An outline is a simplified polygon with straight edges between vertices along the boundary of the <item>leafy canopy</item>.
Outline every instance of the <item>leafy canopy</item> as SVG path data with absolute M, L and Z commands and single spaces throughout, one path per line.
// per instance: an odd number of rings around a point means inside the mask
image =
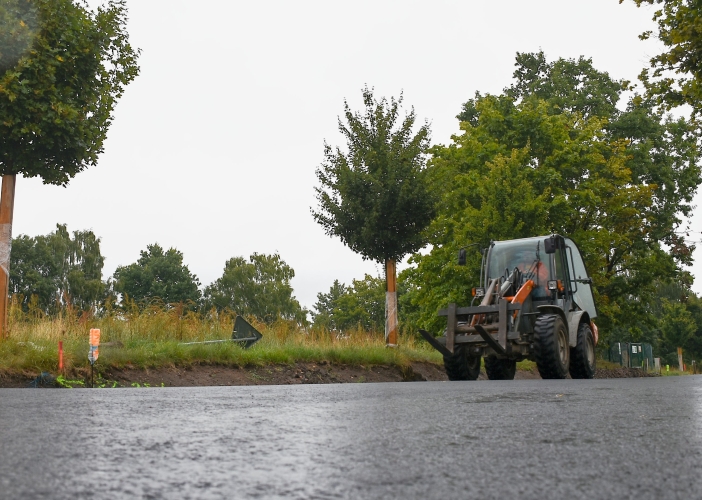
M 385 322 L 385 279 L 366 274 L 362 280 L 353 280 L 351 286 L 347 286 L 336 280 L 327 294 L 319 293 L 314 307 L 316 311 L 313 315 L 315 326 L 320 326 L 330 330 L 343 331 L 359 328 L 369 331 L 383 331 Z
M 206 302 L 220 310 L 227 308 L 241 315 L 252 315 L 267 323 L 280 319 L 296 320 L 302 323 L 306 323 L 306 312 L 295 298 L 290 282 L 295 275 L 294 271 L 277 253 L 272 255 L 253 253 L 247 262 L 243 257 L 235 257 L 227 260 L 222 276 L 205 289 Z
M 114 274 L 114 290 L 141 304 L 155 300 L 160 300 L 167 304 L 184 303 L 197 304 L 201 296 L 199 279 L 183 264 L 183 254 L 174 248 L 170 248 L 166 251 L 156 243 L 148 246 L 146 251 L 141 251 L 137 262 L 126 266 L 118 266 Z
M 400 114 L 402 95 L 398 100 L 374 99 L 372 89 L 363 89 L 364 113 L 352 112 L 346 100 L 344 104 L 346 124 L 339 118 L 339 129 L 346 140 L 347 152 L 324 143 L 325 160 L 315 173 L 321 185 L 315 189 L 320 211 L 312 211 L 313 217 L 330 236 L 338 236 L 346 245 L 366 259 L 383 262 L 389 259 L 399 260 L 406 255 L 420 249 L 426 242 L 424 231 L 434 216 L 434 195 L 428 187 L 425 155 L 429 146 L 429 127 L 426 123 L 413 132 L 416 116 L 413 108 L 402 120 Z
M 435 190 L 443 193 L 438 215 L 430 227 L 432 250 L 428 255 L 414 255 L 410 260 L 417 265 L 400 277 L 409 283 L 408 302 L 419 311 L 419 323 L 439 329 L 436 310 L 450 302 L 468 302 L 470 287 L 478 285 L 480 254 L 474 251 L 469 267 L 459 268 L 455 263 L 457 249 L 473 242 L 485 248 L 491 240 L 511 239 L 555 232 L 570 236 L 579 244 L 594 281 L 603 332 L 615 325 L 629 325 L 652 320 L 647 306 L 656 298 L 656 281 L 682 277 L 682 265 L 690 262 L 692 249 L 681 237 L 685 219 L 692 212 L 691 201 L 701 180 L 697 152 L 700 131 L 683 119 L 673 120 L 656 112 L 651 102 L 635 95 L 623 112 L 615 107 L 629 83 L 611 79 L 608 75 L 595 69 L 589 59 L 546 61 L 544 54 L 517 54 L 515 82 L 499 96 L 478 94 L 466 103 L 459 117 L 464 134 L 453 136 L 451 145 L 432 148 Z
M 666 46 L 667 51 L 650 58 L 650 67 L 643 70 L 640 77 L 650 95 L 655 96 L 657 102 L 669 109 L 684 104 L 692 106 L 694 114 L 702 114 L 702 3 L 698 0 L 633 0 L 639 7 L 643 4 L 661 6 L 654 13 L 653 20 L 657 22 L 658 28 L 657 38 Z M 643 41 L 653 36 L 653 31 L 646 31 L 639 36 Z M 625 0 L 619 0 L 620 5 Z
M 21 57 L 28 53 L 39 30 L 39 12 L 34 2 L 25 0 L 4 0 L 0 5 L 0 74 L 15 66 Z
M 69 305 L 81 311 L 94 311 L 100 307 L 107 295 L 107 286 L 102 280 L 102 272 L 104 261 L 100 248 L 100 239 L 91 231 L 74 231 L 71 238 L 66 225 L 58 224 L 56 231 L 44 236 L 31 237 L 23 235 L 13 239 L 10 270 L 10 294 L 21 296 L 23 309 L 35 308 L 47 314 L 56 312 Z
M 663 301 L 664 314 L 661 323 L 662 335 L 664 343 L 667 344 L 672 348 L 682 347 L 688 344 L 697 330 L 697 326 L 692 315 L 682 302 Z
M 0 174 L 21 174 L 27 177 L 41 177 L 46 184 L 65 185 L 74 176 L 88 166 L 96 164 L 112 119 L 116 100 L 123 94 L 125 86 L 137 76 L 139 69 L 136 63 L 138 52 L 129 43 L 126 27 L 126 8 L 124 0 L 109 0 L 95 12 L 90 11 L 84 1 L 60 0 L 4 0 L 0 5 Z

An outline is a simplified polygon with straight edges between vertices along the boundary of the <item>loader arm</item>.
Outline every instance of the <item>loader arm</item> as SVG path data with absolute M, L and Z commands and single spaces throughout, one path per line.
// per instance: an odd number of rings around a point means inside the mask
M 486 291 L 482 301 L 481 300 L 480 306 L 485 306 L 489 305 L 492 301 L 492 297 L 496 287 L 499 279 L 492 279 Z M 479 315 L 475 314 L 471 321 L 471 326 L 475 326 L 477 324 L 482 320 L 484 315 Z
M 513 298 L 511 302 L 513 304 L 523 304 L 528 297 L 531 293 L 534 288 L 535 284 L 533 280 L 529 279 L 522 286 L 518 291 Z M 513 312 L 513 317 L 516 319 L 518 311 Z

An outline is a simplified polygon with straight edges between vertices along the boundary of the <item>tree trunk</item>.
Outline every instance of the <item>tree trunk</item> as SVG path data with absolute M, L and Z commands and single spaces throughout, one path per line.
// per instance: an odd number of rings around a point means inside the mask
M 0 338 L 7 338 L 8 334 L 8 316 L 10 256 L 12 241 L 12 229 L 16 175 L 12 174 L 10 175 L 4 175 L 2 179 L 2 186 L 0 192 Z
M 682 373 L 684 370 L 683 353 L 683 349 L 680 347 L 677 348 L 679 367 L 679 369 Z
M 397 303 L 396 280 L 396 261 L 389 258 L 386 262 L 386 301 L 385 316 L 386 320 L 385 325 L 385 334 L 386 346 L 391 347 L 396 347 L 398 343 L 398 326 Z

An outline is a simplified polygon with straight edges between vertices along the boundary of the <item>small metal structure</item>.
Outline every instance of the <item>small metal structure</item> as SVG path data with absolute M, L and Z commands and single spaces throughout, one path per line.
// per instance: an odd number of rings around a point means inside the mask
M 651 344 L 645 343 L 640 343 L 616 342 L 611 344 L 610 348 L 604 352 L 605 359 L 613 363 L 616 363 L 623 367 L 630 368 L 636 368 L 643 369 L 647 371 L 651 370 L 655 370 L 655 361 Z
M 263 337 L 261 333 L 258 331 L 248 322 L 241 316 L 237 316 L 235 322 L 231 339 L 213 340 L 207 341 L 182 343 L 179 345 L 191 345 L 210 344 L 230 342 L 241 342 L 243 348 L 247 349 L 253 345 Z
M 242 346 L 245 348 L 249 348 L 262 338 L 262 334 L 259 332 L 241 316 L 237 316 L 232 334 L 232 338 L 231 341 L 242 342 Z

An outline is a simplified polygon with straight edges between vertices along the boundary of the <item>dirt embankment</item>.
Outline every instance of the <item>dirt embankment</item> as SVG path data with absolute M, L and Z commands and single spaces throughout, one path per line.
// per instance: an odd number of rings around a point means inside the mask
M 325 362 L 314 363 L 298 363 L 291 365 L 279 365 L 235 367 L 216 365 L 193 365 L 185 367 L 163 367 L 150 369 L 99 367 L 95 372 L 95 385 L 103 387 L 160 386 L 170 387 L 201 386 L 277 385 L 302 384 L 357 383 L 415 381 L 448 381 L 443 367 L 430 363 L 416 362 L 407 367 L 387 366 L 360 366 L 336 365 Z M 0 372 L 0 388 L 45 387 L 62 387 L 55 379 L 56 374 L 20 373 Z M 619 368 L 615 369 L 598 369 L 595 378 L 613 378 L 654 376 L 635 369 Z M 90 371 L 84 368 L 66 373 L 63 378 L 70 382 L 63 384 L 77 387 L 89 383 Z M 536 379 L 540 377 L 537 371 L 520 371 L 516 375 L 515 379 Z M 480 380 L 486 379 L 485 373 L 481 371 Z

